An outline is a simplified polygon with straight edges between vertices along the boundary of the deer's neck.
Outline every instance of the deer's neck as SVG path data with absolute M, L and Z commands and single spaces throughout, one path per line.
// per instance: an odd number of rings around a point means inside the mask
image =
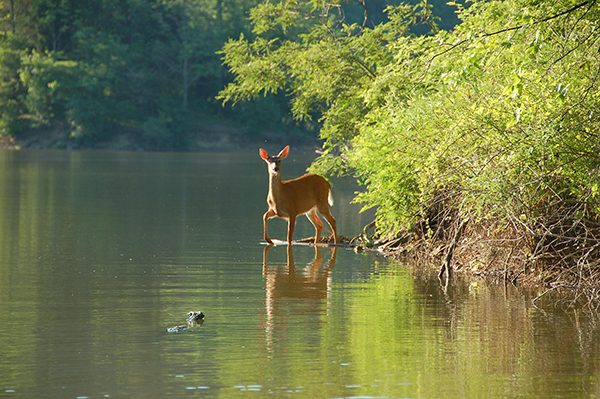
M 269 191 L 273 193 L 275 192 L 279 192 L 280 188 L 282 184 L 281 181 L 281 177 L 279 173 L 275 173 L 270 175 L 269 184 Z

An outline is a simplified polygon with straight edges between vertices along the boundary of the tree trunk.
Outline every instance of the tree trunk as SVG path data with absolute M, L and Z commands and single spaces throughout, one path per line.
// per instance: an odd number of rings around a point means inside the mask
M 14 0 L 10 0 L 10 16 L 12 33 L 15 34 L 16 30 L 15 27 L 14 4 Z

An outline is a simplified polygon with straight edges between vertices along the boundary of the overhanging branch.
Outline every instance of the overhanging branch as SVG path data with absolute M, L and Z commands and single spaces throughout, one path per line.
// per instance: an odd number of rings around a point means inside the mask
M 587 0 L 574 6 L 565 11 L 559 13 L 539 20 L 532 23 L 531 26 L 535 25 L 555 19 L 571 13 L 579 9 L 584 7 L 589 4 L 588 11 L 598 0 Z M 454 44 L 447 49 L 443 51 L 432 56 L 428 62 L 427 68 L 423 75 L 426 75 L 429 70 L 430 66 L 434 59 L 443 55 L 449 52 L 471 40 L 464 39 Z M 520 25 L 506 28 L 496 31 L 489 33 L 484 33 L 479 35 L 474 38 L 479 39 L 517 30 L 521 29 L 529 24 L 522 24 Z

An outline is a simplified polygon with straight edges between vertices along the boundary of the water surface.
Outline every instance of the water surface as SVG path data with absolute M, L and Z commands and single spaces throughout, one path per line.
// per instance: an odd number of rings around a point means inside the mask
M 513 287 L 458 279 L 446 290 L 434 276 L 420 275 L 372 254 L 357 254 L 353 251 L 262 245 L 262 214 L 266 211 L 267 171 L 257 154 L 170 154 L 160 153 L 20 151 L 0 154 L 0 397 L 29 398 L 299 397 L 316 398 L 361 397 L 414 398 L 534 397 L 594 397 L 598 396 L 599 340 L 596 322 L 581 311 L 532 305 L 531 295 Z M 341 235 L 355 236 L 373 215 L 358 215 L 359 205 L 349 205 L 356 187 L 346 180 L 334 180 L 335 215 Z M 167 333 L 167 328 L 184 324 L 187 311 L 202 310 L 206 315 L 205 323 L 176 333 Z M 283 178 L 301 175 L 311 158 L 290 156 L 283 165 Z M 285 238 L 285 221 L 271 220 L 271 237 Z M 313 235 L 312 227 L 304 217 L 296 227 L 296 238 Z

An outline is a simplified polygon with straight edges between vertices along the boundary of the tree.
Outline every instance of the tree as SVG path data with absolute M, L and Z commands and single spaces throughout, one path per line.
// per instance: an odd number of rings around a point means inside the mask
M 23 100 L 26 94 L 26 90 L 19 78 L 19 70 L 21 63 L 21 58 L 25 52 L 22 49 L 23 43 L 11 34 L 0 36 L 0 136 L 7 136 L 16 131 L 20 131 L 23 126 L 20 116 L 25 110 Z
M 323 124 L 320 136 L 326 140 L 326 154 L 338 147 L 345 151 L 353 137 L 357 134 L 371 106 L 365 98 L 372 90 L 381 70 L 393 64 L 396 51 L 394 43 L 409 36 L 411 26 L 425 24 L 438 30 L 431 16 L 431 7 L 403 5 L 389 8 L 387 23 L 368 28 L 368 22 L 347 24 L 341 3 L 331 3 L 313 0 L 301 3 L 293 1 L 284 1 L 277 4 L 264 3 L 252 10 L 251 17 L 257 38 L 251 41 L 242 36 L 237 40 L 231 40 L 223 47 L 224 60 L 235 77 L 235 81 L 219 94 L 222 100 L 235 102 L 251 99 L 261 94 L 276 93 L 281 90 L 285 90 L 291 99 L 291 108 L 295 118 L 302 120 L 318 116 Z M 332 162 L 320 162 L 330 172 L 342 172 L 342 157 L 332 158 L 325 155 Z

